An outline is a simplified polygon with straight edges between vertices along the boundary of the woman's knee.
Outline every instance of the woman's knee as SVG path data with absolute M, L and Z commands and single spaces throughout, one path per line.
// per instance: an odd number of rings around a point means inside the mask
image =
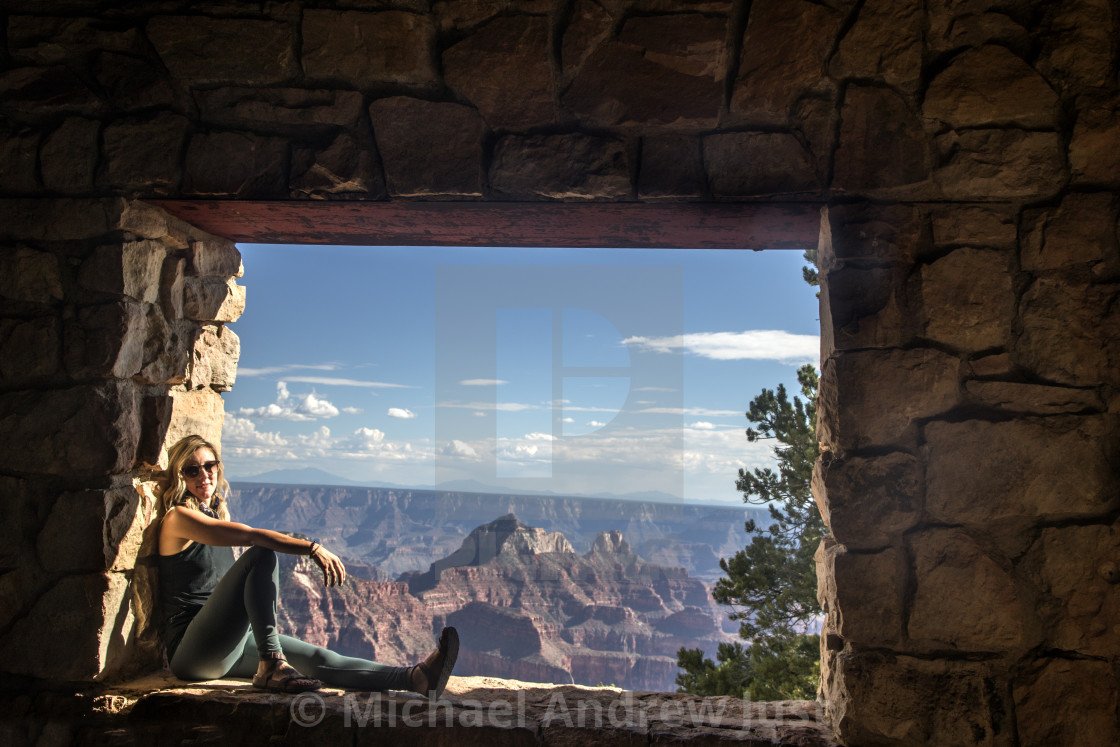
M 275 551 L 267 548 L 256 546 L 244 550 L 243 557 L 247 557 L 247 561 L 255 567 L 267 569 L 273 569 L 278 567 L 278 561 Z

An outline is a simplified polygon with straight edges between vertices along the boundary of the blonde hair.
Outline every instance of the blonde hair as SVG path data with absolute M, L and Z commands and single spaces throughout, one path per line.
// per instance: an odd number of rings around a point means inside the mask
M 200 448 L 208 448 L 219 462 L 214 478 L 215 488 L 211 505 L 207 507 L 216 514 L 219 519 L 226 521 L 230 519 L 227 503 L 227 497 L 230 488 L 225 478 L 219 452 L 216 446 L 197 435 L 189 435 L 177 442 L 169 451 L 169 462 L 166 485 L 161 494 L 160 501 L 160 511 L 164 514 L 172 508 L 180 505 L 197 510 L 202 510 L 199 500 L 188 491 L 181 471 L 188 460 Z

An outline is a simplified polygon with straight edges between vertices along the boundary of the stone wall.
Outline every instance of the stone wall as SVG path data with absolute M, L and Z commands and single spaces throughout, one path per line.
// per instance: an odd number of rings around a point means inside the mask
M 1107 744 L 1118 735 L 1118 445 L 1120 120 L 1118 0 L 445 0 L 295 0 L 275 3 L 89 2 L 0 3 L 0 209 L 1 479 L 10 497 L 0 584 L 4 669 L 46 680 L 103 678 L 151 658 L 128 570 L 151 511 L 132 498 L 131 483 L 181 430 L 220 431 L 220 391 L 232 384 L 236 340 L 225 327 L 243 303 L 233 248 L 137 201 L 144 199 L 310 201 L 756 202 L 821 204 L 822 391 L 817 495 L 834 535 L 818 553 L 825 622 L 822 694 L 837 734 L 849 744 Z

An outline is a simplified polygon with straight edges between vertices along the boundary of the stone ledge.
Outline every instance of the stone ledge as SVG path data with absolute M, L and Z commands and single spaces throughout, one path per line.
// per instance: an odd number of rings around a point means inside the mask
M 441 700 L 432 702 L 412 694 L 329 690 L 298 695 L 264 693 L 237 679 L 186 684 L 162 672 L 127 683 L 104 687 L 95 694 L 63 696 L 56 693 L 0 695 L 0 734 L 9 745 L 33 744 L 47 737 L 75 744 L 132 744 L 203 743 L 248 745 L 277 743 L 318 745 L 392 743 L 425 744 L 550 745 L 710 744 L 727 742 L 755 746 L 833 747 L 837 745 L 823 719 L 823 707 L 812 701 L 750 702 L 728 697 L 704 698 L 690 695 L 626 691 L 616 688 L 530 683 L 486 677 L 452 677 Z

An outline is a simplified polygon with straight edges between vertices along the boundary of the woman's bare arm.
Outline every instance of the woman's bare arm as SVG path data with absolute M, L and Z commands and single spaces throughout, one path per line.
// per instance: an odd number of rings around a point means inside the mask
M 251 527 L 245 524 L 211 518 L 200 512 L 183 506 L 177 506 L 168 511 L 164 517 L 161 532 L 166 532 L 174 537 L 214 546 L 257 546 L 283 553 L 297 555 L 310 555 L 322 569 L 328 586 L 340 584 L 345 580 L 346 574 L 344 565 L 338 557 L 318 544 L 270 530 Z

